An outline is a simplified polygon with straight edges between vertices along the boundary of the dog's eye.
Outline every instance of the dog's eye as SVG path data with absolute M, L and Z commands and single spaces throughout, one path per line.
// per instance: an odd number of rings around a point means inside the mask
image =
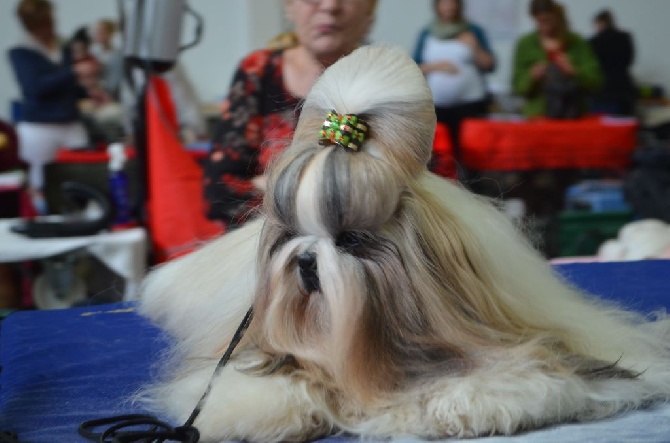
M 367 237 L 364 233 L 356 231 L 347 231 L 340 233 L 336 239 L 335 243 L 337 247 L 344 250 L 348 252 L 352 252 L 364 245 Z
M 271 245 L 270 251 L 270 255 L 274 255 L 275 252 L 285 244 L 296 236 L 294 232 L 290 231 L 284 231 L 281 236 L 280 235 L 272 246 Z

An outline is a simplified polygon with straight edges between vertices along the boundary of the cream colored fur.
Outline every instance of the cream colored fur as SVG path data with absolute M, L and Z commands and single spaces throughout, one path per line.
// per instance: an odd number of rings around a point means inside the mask
M 653 320 L 587 296 L 560 279 L 506 218 L 487 201 L 426 171 L 435 119 L 429 91 L 419 69 L 402 50 L 366 46 L 329 68 L 307 98 L 292 145 L 277 159 L 268 176 L 268 190 L 260 218 L 193 253 L 157 269 L 147 278 L 141 299 L 141 312 L 174 336 L 175 347 L 166 363 L 166 376 L 145 392 L 154 406 L 179 423 L 188 416 L 205 389 L 217 363 L 247 309 L 254 305 L 255 318 L 232 360 L 216 380 L 196 424 L 205 440 L 245 439 L 255 441 L 308 439 L 345 431 L 376 438 L 411 436 L 430 438 L 507 434 L 563 421 L 596 419 L 670 397 L 670 324 L 661 313 Z M 329 108 L 366 116 L 372 131 L 361 152 L 345 152 L 341 147 L 317 145 L 316 135 Z M 311 275 L 299 260 L 312 255 L 316 268 Z M 310 289 L 308 275 L 318 278 L 318 289 Z

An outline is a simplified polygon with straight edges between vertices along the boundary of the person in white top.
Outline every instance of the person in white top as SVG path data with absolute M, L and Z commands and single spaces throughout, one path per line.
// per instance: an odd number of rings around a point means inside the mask
M 415 61 L 420 65 L 433 94 L 438 122 L 446 124 L 449 128 L 454 154 L 458 162 L 460 155 L 459 142 L 459 132 L 461 121 L 466 118 L 484 115 L 488 107 L 488 94 L 483 74 L 494 71 L 495 60 L 484 31 L 477 25 L 467 21 L 464 16 L 463 0 L 434 0 L 433 4 L 435 15 L 434 21 L 421 32 L 414 54 Z

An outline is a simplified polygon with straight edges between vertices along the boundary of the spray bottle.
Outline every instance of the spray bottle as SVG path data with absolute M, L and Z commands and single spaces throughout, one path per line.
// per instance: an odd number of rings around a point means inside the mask
M 107 152 L 109 156 L 109 187 L 110 193 L 115 210 L 114 226 L 126 225 L 131 223 L 130 202 L 128 178 L 124 167 L 126 159 L 125 149 L 123 143 L 113 143 L 108 147 Z

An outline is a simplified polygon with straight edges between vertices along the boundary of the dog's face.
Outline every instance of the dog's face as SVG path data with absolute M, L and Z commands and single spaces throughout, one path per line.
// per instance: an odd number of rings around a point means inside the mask
M 417 198 L 410 186 L 404 184 L 388 165 L 364 153 L 349 153 L 339 147 L 312 146 L 304 149 L 271 175 L 264 208 L 267 221 L 260 241 L 259 268 L 260 281 L 256 304 L 256 315 L 262 319 L 263 350 L 277 356 L 291 355 L 302 365 L 320 369 L 337 384 L 359 399 L 380 398 L 380 392 L 390 392 L 417 377 L 434 372 L 439 364 L 443 370 L 454 370 L 463 365 L 463 352 L 437 338 L 431 313 L 441 309 L 439 292 L 443 286 L 431 273 L 427 246 L 416 225 L 412 207 Z

